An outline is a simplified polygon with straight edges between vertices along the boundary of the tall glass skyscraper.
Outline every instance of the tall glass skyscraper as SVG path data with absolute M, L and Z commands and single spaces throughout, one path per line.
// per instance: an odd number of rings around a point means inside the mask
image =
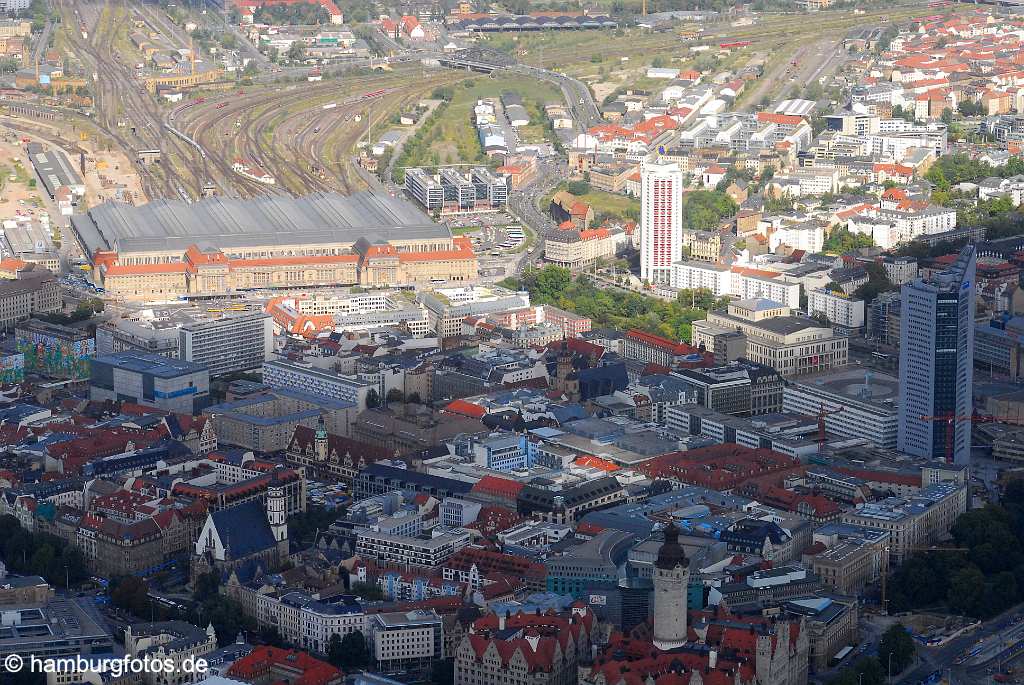
M 972 400 L 976 254 L 972 245 L 962 249 L 957 258 L 948 268 L 929 279 L 917 279 L 904 285 L 901 292 L 901 328 L 898 450 L 911 455 L 945 459 L 949 447 L 955 463 L 967 463 L 970 457 Z

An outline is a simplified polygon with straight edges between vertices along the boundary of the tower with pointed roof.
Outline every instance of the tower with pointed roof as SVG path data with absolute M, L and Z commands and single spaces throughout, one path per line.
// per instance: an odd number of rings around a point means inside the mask
M 316 429 L 314 438 L 315 442 L 315 451 L 317 460 L 322 463 L 327 461 L 329 442 L 328 434 L 323 415 L 318 418 L 318 424 Z
M 673 522 L 664 529 L 664 541 L 654 565 L 653 589 L 654 595 L 654 645 L 661 650 L 668 650 L 680 647 L 687 642 L 687 590 L 689 582 L 689 564 L 684 551 L 679 542 L 679 529 Z

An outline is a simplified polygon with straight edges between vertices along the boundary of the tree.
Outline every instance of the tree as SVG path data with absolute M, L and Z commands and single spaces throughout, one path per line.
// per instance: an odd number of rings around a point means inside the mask
M 968 566 L 956 572 L 950 579 L 947 596 L 947 600 L 951 609 L 965 615 L 975 615 L 981 605 L 985 588 L 985 577 L 977 567 Z
M 293 41 L 288 49 L 287 54 L 288 59 L 294 61 L 302 61 L 305 56 L 305 48 L 304 44 L 298 41 Z
M 149 607 L 148 587 L 145 581 L 134 576 L 124 576 L 113 581 L 110 593 L 111 602 L 116 606 L 131 614 L 141 617 L 147 615 Z
M 380 398 L 379 394 L 375 389 L 371 388 L 367 393 L 366 398 L 366 404 L 367 408 L 377 408 L 380 404 Z
M 407 403 L 418 404 L 422 403 L 421 397 L 419 393 L 414 391 L 415 392 L 410 393 L 406 399 Z
M 350 591 L 358 597 L 368 601 L 379 601 L 384 599 L 383 593 L 377 585 L 363 582 L 352 583 Z
M 568 192 L 574 195 L 579 196 L 588 194 L 591 189 L 590 185 L 585 181 L 573 181 L 567 184 L 567 188 Z
M 330 636 L 327 651 L 328 662 L 334 666 L 340 668 L 343 666 L 345 659 L 341 636 L 335 633 Z
M 432 666 L 430 683 L 433 685 L 452 685 L 454 682 L 454 659 L 449 658 L 435 661 Z
M 386 399 L 387 403 L 402 403 L 404 400 L 404 395 L 402 391 L 396 388 L 393 388 L 388 391 L 386 395 Z
M 947 107 L 942 110 L 940 117 L 942 122 L 949 126 L 953 123 L 953 112 L 951 108 Z
M 360 630 L 355 630 L 345 635 L 340 641 L 341 655 L 342 660 L 340 667 L 346 671 L 361 669 L 365 668 L 369 662 L 369 654 L 364 634 Z
M 220 575 L 215 571 L 212 571 L 199 575 L 196 579 L 194 591 L 194 596 L 198 601 L 202 602 L 218 594 L 220 583 Z
M 684 219 L 688 227 L 699 230 L 716 230 L 722 219 L 734 215 L 739 206 L 725 193 L 715 190 L 697 190 L 687 195 L 684 210 Z
M 912 663 L 916 648 L 912 638 L 905 628 L 900 622 L 889 627 L 882 635 L 879 648 L 879 662 L 886 667 L 887 675 L 895 675 L 903 672 Z M 891 656 L 891 674 L 889 673 L 890 665 Z

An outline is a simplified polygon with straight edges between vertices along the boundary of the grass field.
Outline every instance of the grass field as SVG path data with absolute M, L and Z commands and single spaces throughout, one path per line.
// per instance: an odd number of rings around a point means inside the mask
M 630 197 L 616 193 L 611 193 L 591 188 L 589 192 L 576 197 L 592 206 L 596 217 L 604 214 L 625 219 L 631 218 L 635 220 L 639 215 L 640 209 L 640 199 Z M 567 184 L 561 184 L 542 199 L 541 210 L 546 211 L 555 192 L 567 189 Z
M 544 140 L 544 126 L 542 106 L 549 103 L 559 103 L 563 101 L 561 93 L 552 86 L 526 77 L 504 77 L 500 80 L 479 76 L 462 81 L 454 86 L 454 94 L 450 103 L 423 134 L 422 139 L 430 142 L 411 152 L 405 162 L 407 166 L 432 166 L 457 163 L 482 163 L 486 161 L 472 119 L 472 109 L 478 99 L 499 96 L 502 91 L 510 90 L 520 93 L 531 116 L 531 124 L 519 131 L 523 141 L 535 142 Z

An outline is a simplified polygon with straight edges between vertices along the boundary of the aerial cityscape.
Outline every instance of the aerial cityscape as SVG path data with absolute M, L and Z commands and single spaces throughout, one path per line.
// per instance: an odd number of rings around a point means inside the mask
M 0 685 L 983 685 L 1024 682 L 1024 0 L 0 0 Z

